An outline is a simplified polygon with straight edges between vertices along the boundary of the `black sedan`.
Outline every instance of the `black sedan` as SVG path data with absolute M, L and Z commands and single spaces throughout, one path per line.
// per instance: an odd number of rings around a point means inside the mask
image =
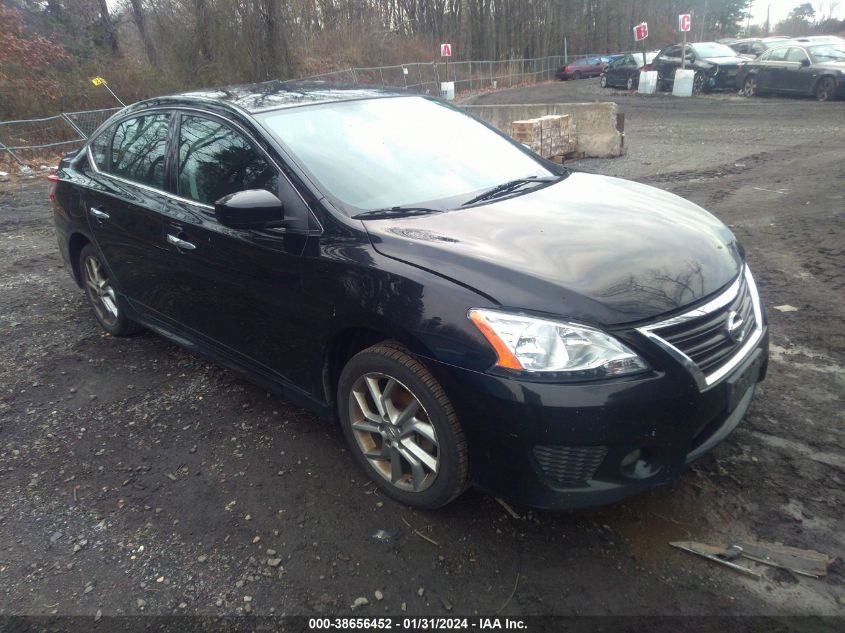
M 729 47 L 716 41 L 686 44 L 686 61 L 683 67 L 694 71 L 693 90 L 696 94 L 706 91 L 735 89 L 735 81 L 738 65 L 746 60 L 740 57 Z M 652 62 L 652 69 L 657 71 L 658 86 L 659 90 L 671 90 L 674 80 L 674 72 L 682 67 L 682 44 L 678 44 L 662 50 Z
M 615 60 L 611 62 L 601 75 L 600 83 L 602 87 L 611 87 L 624 88 L 628 90 L 634 90 L 638 85 L 640 72 L 644 66 L 643 59 L 645 58 L 645 63 L 650 63 L 656 55 L 656 52 L 645 53 L 639 52 L 622 54 Z
M 768 343 L 766 317 L 742 248 L 722 222 L 691 202 L 644 184 L 565 170 L 449 104 L 425 97 L 307 83 L 270 83 L 147 100 L 123 109 L 102 126 L 83 149 L 61 161 L 52 195 L 59 248 L 76 283 L 84 290 L 99 324 L 113 336 L 127 336 L 144 327 L 248 376 L 266 389 L 339 421 L 354 458 L 385 494 L 410 505 L 432 509 L 453 500 L 469 486 L 539 507 L 568 508 L 612 501 L 674 479 L 690 463 L 724 439 L 742 419 L 766 370 Z
M 768 93 L 796 94 L 814 96 L 821 101 L 825 101 L 845 97 L 845 42 L 830 40 L 819 43 L 795 43 L 768 50 L 757 59 L 741 64 L 736 79 L 743 95 L 752 96 Z

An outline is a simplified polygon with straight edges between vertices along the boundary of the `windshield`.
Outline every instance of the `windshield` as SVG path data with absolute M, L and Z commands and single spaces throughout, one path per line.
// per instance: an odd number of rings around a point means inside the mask
M 260 123 L 285 146 L 326 192 L 345 204 L 360 210 L 372 210 L 406 206 L 430 206 L 439 200 L 458 199 L 455 207 L 478 192 L 518 178 L 534 176 L 547 177 L 554 175 L 519 148 L 460 111 L 441 102 L 419 97 L 395 97 L 338 102 L 315 106 L 273 111 L 259 117 Z
M 812 56 L 817 62 L 832 61 L 845 61 L 845 44 L 832 44 L 812 46 L 808 49 Z
M 723 44 L 712 42 L 708 43 L 699 43 L 692 45 L 690 45 L 698 56 L 702 58 L 729 57 L 736 57 L 736 52 L 729 47 Z

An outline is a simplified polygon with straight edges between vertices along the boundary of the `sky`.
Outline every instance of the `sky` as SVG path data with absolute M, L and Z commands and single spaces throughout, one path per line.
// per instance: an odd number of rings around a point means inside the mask
M 773 25 L 787 17 L 790 11 L 804 2 L 801 0 L 755 0 L 751 6 L 752 18 L 752 23 L 763 24 L 766 20 L 767 7 L 771 4 L 771 23 Z M 825 16 L 828 12 L 828 7 L 832 4 L 837 4 L 837 0 L 810 0 L 817 12 L 818 13 L 821 8 Z M 840 19 L 845 19 L 845 0 L 839 0 L 838 5 L 833 12 L 833 17 Z

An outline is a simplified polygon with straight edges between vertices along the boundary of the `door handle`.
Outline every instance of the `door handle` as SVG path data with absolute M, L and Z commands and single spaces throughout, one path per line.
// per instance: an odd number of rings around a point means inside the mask
M 177 247 L 178 249 L 189 250 L 196 250 L 196 245 L 190 242 L 181 239 L 175 235 L 168 233 L 166 236 L 166 241 L 170 244 Z
M 90 207 L 90 211 L 91 215 L 98 219 L 104 220 L 108 220 L 110 218 L 110 214 L 94 207 Z

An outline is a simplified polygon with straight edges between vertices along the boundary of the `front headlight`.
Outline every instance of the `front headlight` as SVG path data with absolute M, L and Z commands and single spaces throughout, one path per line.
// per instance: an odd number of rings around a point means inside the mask
M 553 372 L 567 375 L 573 378 L 596 378 L 620 376 L 642 372 L 648 369 L 646 362 L 620 341 L 598 330 L 585 326 L 484 309 L 473 309 L 468 312 L 469 317 L 498 354 L 497 366 L 518 371 L 539 372 Z

